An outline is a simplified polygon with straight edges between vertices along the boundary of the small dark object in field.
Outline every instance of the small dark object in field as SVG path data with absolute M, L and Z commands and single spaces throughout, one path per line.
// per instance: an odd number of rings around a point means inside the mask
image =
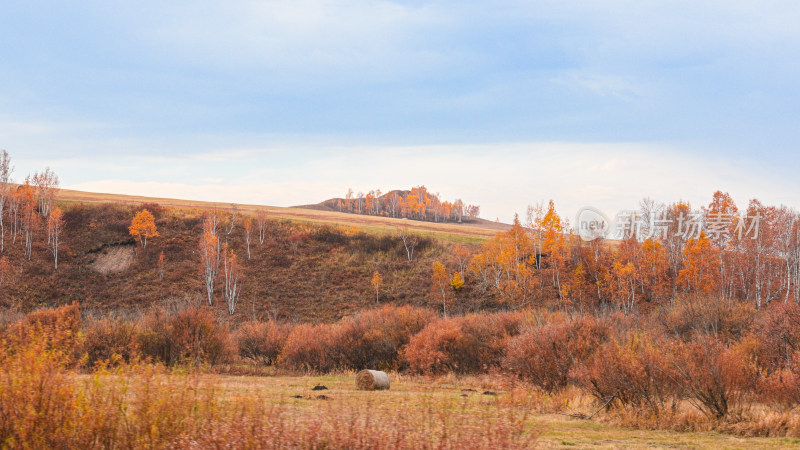
M 489 391 L 485 391 L 484 390 L 483 395 L 496 396 L 497 394 L 495 392 Z
M 318 395 L 316 398 L 320 400 L 327 400 L 331 398 L 325 395 Z
M 292 398 L 299 399 L 305 398 L 301 395 L 295 395 L 293 396 L 292 397 Z
M 312 388 L 313 391 L 328 390 L 328 389 L 326 386 L 322 385 L 317 385 Z
M 475 390 L 471 388 L 466 388 L 468 389 L 463 389 L 460 391 L 465 392 L 476 392 Z
M 461 394 L 461 397 L 465 397 L 465 398 L 469 396 L 466 394 Z

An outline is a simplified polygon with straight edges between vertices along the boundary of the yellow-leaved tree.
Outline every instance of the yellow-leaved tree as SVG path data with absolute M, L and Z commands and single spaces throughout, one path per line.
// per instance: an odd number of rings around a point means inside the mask
M 376 303 L 380 302 L 379 301 L 379 294 L 380 288 L 383 282 L 383 278 L 376 270 L 371 280 L 371 283 L 375 291 L 376 297 Z
M 154 216 L 146 209 L 144 209 L 135 215 L 129 228 L 130 235 L 138 239 L 143 249 L 146 248 L 148 238 L 156 237 L 159 235 L 155 224 Z
M 455 272 L 452 280 L 451 280 L 450 284 L 454 291 L 460 291 L 464 284 L 464 282 L 459 272 Z
M 446 305 L 447 305 L 450 282 L 445 266 L 441 262 L 437 261 L 433 263 L 433 272 L 432 277 L 431 292 L 434 297 L 442 296 L 441 297 L 443 308 L 443 314 L 446 319 L 447 313 Z
M 480 251 L 474 255 L 469 266 L 470 273 L 480 288 L 485 289 L 495 289 L 500 295 L 500 302 L 505 304 L 514 309 L 530 304 L 538 290 L 538 276 L 535 269 L 536 259 L 536 254 L 533 243 L 527 232 L 520 223 L 516 215 L 511 229 L 499 234 L 485 243 Z

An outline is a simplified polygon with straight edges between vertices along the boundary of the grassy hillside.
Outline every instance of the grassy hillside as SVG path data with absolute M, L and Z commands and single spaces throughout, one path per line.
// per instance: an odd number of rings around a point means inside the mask
M 410 230 L 422 234 L 452 240 L 474 242 L 480 242 L 495 235 L 499 231 L 508 229 L 510 225 L 478 219 L 460 224 L 450 223 L 436 223 L 344 213 L 311 205 L 304 207 L 281 207 L 254 205 L 236 205 L 241 212 L 254 213 L 259 210 L 266 211 L 272 219 L 285 219 L 307 223 L 352 226 L 371 232 L 392 232 L 398 227 L 408 226 Z M 98 193 L 61 189 L 58 195 L 60 201 L 74 203 L 107 203 L 128 204 L 157 203 L 166 207 L 197 209 L 229 208 L 231 204 L 174 199 Z
M 234 320 L 272 317 L 291 320 L 329 321 L 376 304 L 370 280 L 376 270 L 384 277 L 380 302 L 439 307 L 429 296 L 432 261 L 439 260 L 455 271 L 450 251 L 457 241 L 474 247 L 494 231 L 480 226 L 447 225 L 285 208 L 241 206 L 238 224 L 228 239 L 243 265 L 244 283 Z M 54 269 L 44 228 L 37 230 L 31 262 L 24 258 L 20 238 L 14 243 L 7 237 L 6 256 L 12 264 L 13 273 L 0 290 L 0 303 L 24 311 L 40 306 L 63 304 L 78 301 L 86 309 L 127 311 L 169 299 L 204 299 L 198 250 L 202 228 L 202 213 L 215 206 L 223 217 L 230 205 L 62 191 L 59 198 L 66 220 L 58 270 Z M 144 206 L 155 215 L 160 236 L 150 241 L 144 251 L 130 239 L 127 229 L 134 214 Z M 269 218 L 267 238 L 263 245 L 254 238 L 249 261 L 241 220 L 259 208 L 266 209 Z M 395 228 L 398 223 L 405 224 L 422 237 L 413 262 L 409 262 Z M 455 310 L 467 311 L 482 306 L 481 295 L 466 289 L 460 293 Z M 158 261 L 161 251 L 164 255 L 164 278 L 160 279 Z M 226 311 L 219 289 L 216 296 L 219 312 Z M 288 238 L 293 234 L 298 237 L 296 250 Z

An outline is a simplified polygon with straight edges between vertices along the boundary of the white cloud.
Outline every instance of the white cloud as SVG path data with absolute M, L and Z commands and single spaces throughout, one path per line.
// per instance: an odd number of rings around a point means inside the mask
M 297 148 L 294 155 L 300 159 L 295 169 L 269 172 L 262 169 L 270 166 L 274 151 L 254 152 L 252 158 L 238 162 L 229 169 L 239 173 L 239 177 L 215 177 L 212 184 L 203 183 L 202 179 L 183 178 L 178 182 L 125 179 L 107 179 L 77 183 L 69 187 L 84 190 L 213 201 L 264 204 L 282 206 L 315 203 L 331 197 L 343 196 L 348 188 L 364 192 L 378 188 L 384 191 L 424 184 L 433 192 L 439 192 L 446 199 L 461 198 L 465 201 L 481 205 L 484 217 L 509 221 L 515 211 L 523 214 L 527 205 L 553 198 L 562 215 L 569 218 L 582 206 L 595 206 L 611 214 L 621 209 L 637 207 L 639 200 L 646 196 L 665 202 L 687 200 L 698 207 L 707 203 L 716 189 L 728 190 L 741 206 L 754 196 L 769 204 L 798 201 L 790 195 L 800 187 L 800 181 L 777 179 L 771 173 L 751 164 L 678 151 L 670 146 L 642 143 L 627 144 L 547 143 L 499 143 L 483 145 Z M 186 172 L 211 173 L 217 165 L 215 161 L 193 159 Z

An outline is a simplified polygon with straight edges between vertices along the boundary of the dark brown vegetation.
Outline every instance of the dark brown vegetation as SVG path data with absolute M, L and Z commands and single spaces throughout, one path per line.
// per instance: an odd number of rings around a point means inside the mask
M 11 270 L 0 288 L 0 305 L 22 311 L 42 306 L 64 304 L 79 300 L 84 308 L 96 310 L 98 314 L 131 313 L 168 299 L 194 298 L 203 292 L 197 243 L 202 233 L 202 210 L 169 209 L 153 204 L 130 205 L 100 204 L 63 204 L 66 225 L 63 234 L 58 271 L 53 268 L 43 228 L 33 241 L 31 261 L 26 259 L 19 241 L 12 243 L 7 235 L 5 257 Z M 448 258 L 453 243 L 420 236 L 414 263 L 407 261 L 402 241 L 395 233 L 375 234 L 351 228 L 266 219 L 266 241 L 251 243 L 251 259 L 247 259 L 245 236 L 240 226 L 234 229 L 227 242 L 239 257 L 243 281 L 234 321 L 275 318 L 286 320 L 330 321 L 375 304 L 375 297 L 370 281 L 376 270 L 387 275 L 380 302 L 425 306 L 433 302 L 428 297 L 430 260 Z M 143 208 L 153 213 L 160 236 L 149 241 L 146 248 L 137 247 L 128 230 L 133 216 Z M 485 306 L 474 290 L 463 289 L 456 311 L 476 310 Z M 217 283 L 217 300 L 222 305 L 222 283 Z M 224 220 L 230 217 L 227 211 L 219 210 L 219 216 Z

